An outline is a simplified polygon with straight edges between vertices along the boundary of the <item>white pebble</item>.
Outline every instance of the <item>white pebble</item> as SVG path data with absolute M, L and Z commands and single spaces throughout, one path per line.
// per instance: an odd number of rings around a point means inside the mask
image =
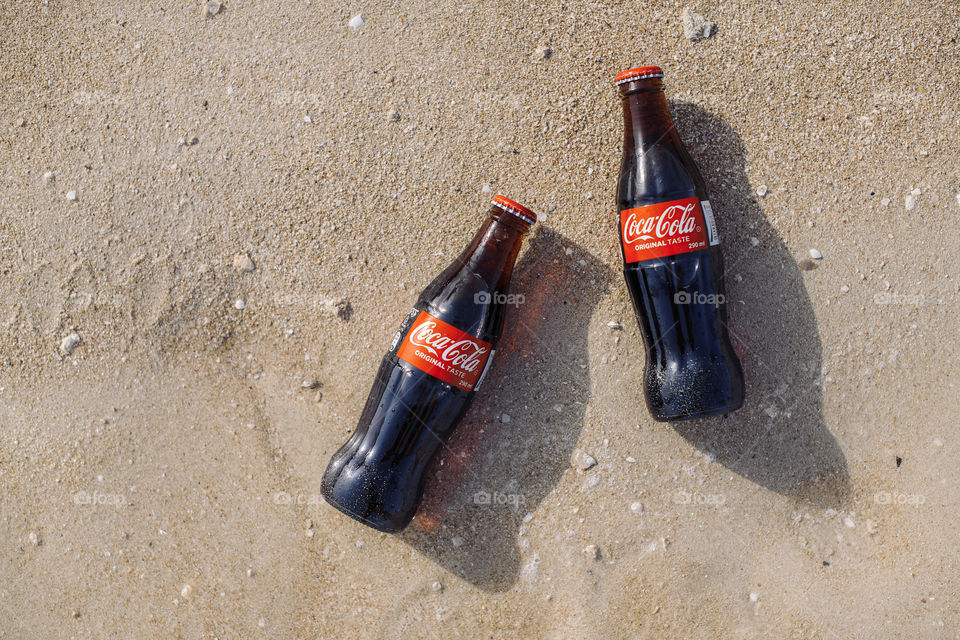
M 35 532 L 30 532 L 28 538 L 31 544 L 38 547 L 41 543 L 41 539 L 39 535 Z
M 76 333 L 71 333 L 62 339 L 60 346 L 61 353 L 65 356 L 69 356 L 82 341 L 81 337 Z
M 758 238 L 754 237 L 749 238 L 751 245 L 755 247 L 759 245 L 760 242 Z
M 552 51 L 551 47 L 547 46 L 541 46 L 536 49 L 536 54 L 537 58 L 544 60 L 549 59 L 552 55 Z
M 849 292 L 849 286 L 845 285 L 843 285 L 840 287 L 840 291 L 844 293 Z
M 505 414 L 505 413 L 501 415 L 501 422 L 504 423 L 508 423 L 511 421 L 511 417 L 507 414 Z
M 641 515 L 644 513 L 644 506 L 642 502 L 634 502 L 630 505 L 630 509 L 634 514 Z
M 69 201 L 76 201 L 77 199 L 77 192 L 74 190 L 69 190 L 66 194 L 65 198 Z
M 48 171 L 43 174 L 43 178 L 45 182 L 53 182 L 55 179 L 55 175 L 52 171 Z
M 255 264 L 247 253 L 238 253 L 233 258 L 233 265 L 236 270 L 244 272 L 251 272 L 255 270 Z
M 595 544 L 591 544 L 584 547 L 583 552 L 588 558 L 596 560 L 601 560 L 601 552 L 599 547 Z
M 234 306 L 237 310 L 241 310 L 245 309 L 246 305 L 245 301 L 242 299 L 237 299 L 234 304 Z
M 763 184 L 765 185 L 761 185 L 757 188 L 756 192 L 758 196 L 763 197 L 768 194 L 768 189 L 767 185 Z
M 905 197 L 905 209 L 908 211 L 912 211 L 915 207 L 915 199 L 913 195 L 909 195 Z
M 622 325 L 618 321 L 612 320 L 608 322 L 607 326 L 612 329 L 617 330 L 621 330 L 623 329 Z
M 531 521 L 533 517 L 533 513 L 527 513 L 522 520 L 523 523 L 527 523 Z
M 458 536 L 454 536 L 451 540 L 452 545 L 456 548 L 458 548 L 464 544 L 464 540 L 462 537 Z
M 352 29 L 357 30 L 361 28 L 365 24 L 363 19 L 362 14 L 357 14 L 351 18 L 348 24 Z
M 810 257 L 813 259 L 819 260 L 823 258 L 822 254 L 819 250 L 815 249 L 810 249 L 809 252 Z
M 636 458 L 635 458 L 631 456 L 628 456 L 625 458 L 627 463 L 635 463 L 637 462 Z
M 881 199 L 881 205 L 884 206 L 888 206 L 891 202 L 890 198 L 885 197 Z M 960 200 L 960 194 L 958 194 L 958 200 Z
M 844 525 L 849 528 L 853 528 L 855 527 L 855 523 L 852 517 L 848 516 L 844 518 Z
M 220 2 L 216 0 L 208 0 L 204 6 L 204 12 L 207 17 L 212 17 L 218 14 L 221 10 L 222 6 Z
M 692 12 L 689 8 L 685 8 L 681 15 L 681 22 L 684 35 L 690 40 L 695 42 L 710 37 L 714 32 L 716 27 L 715 23 L 698 14 Z
M 916 188 L 911 191 L 911 195 L 916 196 L 922 195 L 921 194 L 921 190 L 918 188 Z
M 484 184 L 481 189 L 481 193 L 487 194 L 492 193 L 492 188 L 490 184 Z
M 759 599 L 759 594 L 755 592 L 751 592 L 749 595 L 749 598 L 751 602 L 757 602 Z
M 443 590 L 443 586 L 441 582 L 439 581 L 434 581 L 431 586 L 433 591 L 438 592 L 442 591 Z
M 185 599 L 190 599 L 193 593 L 193 589 L 194 589 L 192 585 L 188 583 L 183 586 L 181 590 L 181 596 Z
M 594 457 L 582 451 L 577 450 L 574 455 L 574 463 L 579 470 L 586 471 L 596 466 L 597 462 Z

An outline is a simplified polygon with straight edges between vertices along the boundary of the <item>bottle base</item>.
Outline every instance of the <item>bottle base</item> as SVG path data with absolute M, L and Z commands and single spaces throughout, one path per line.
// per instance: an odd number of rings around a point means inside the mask
M 328 504 L 347 516 L 361 523 L 378 531 L 386 533 L 395 534 L 399 533 L 406 528 L 408 522 L 400 524 L 382 519 L 371 518 L 362 516 L 335 501 L 324 493 L 321 493 Z
M 651 408 L 650 412 L 653 418 L 659 422 L 676 422 L 693 420 L 732 413 L 740 409 L 744 403 L 742 399 L 738 402 L 727 405 L 714 409 L 683 413 L 673 414 L 666 414 L 658 413 Z

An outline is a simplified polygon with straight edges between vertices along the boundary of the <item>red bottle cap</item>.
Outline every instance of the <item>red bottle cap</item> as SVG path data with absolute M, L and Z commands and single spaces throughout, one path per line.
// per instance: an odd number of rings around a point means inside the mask
M 537 217 L 534 212 L 512 200 L 501 195 L 497 195 L 492 199 L 492 204 L 502 209 L 519 217 L 530 224 L 535 224 Z
M 632 68 L 621 72 L 615 77 L 615 84 L 618 86 L 624 83 L 649 78 L 660 78 L 664 77 L 662 69 L 657 66 L 647 66 L 643 67 Z

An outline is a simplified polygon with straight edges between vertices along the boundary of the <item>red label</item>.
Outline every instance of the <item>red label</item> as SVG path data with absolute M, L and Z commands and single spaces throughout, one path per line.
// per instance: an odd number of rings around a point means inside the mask
M 473 390 L 484 370 L 491 351 L 492 345 L 434 317 L 425 311 L 421 311 L 404 338 L 397 352 L 399 358 L 419 369 L 447 383 L 467 391 Z
M 624 210 L 620 212 L 621 238 L 625 262 L 632 263 L 699 250 L 718 243 L 711 215 L 709 220 L 705 219 L 703 207 L 697 197 L 693 197 Z

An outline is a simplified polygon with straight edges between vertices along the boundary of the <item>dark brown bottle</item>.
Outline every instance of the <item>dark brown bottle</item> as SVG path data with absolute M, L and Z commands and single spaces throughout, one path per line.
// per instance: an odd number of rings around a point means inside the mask
M 355 432 L 330 461 L 322 480 L 321 491 L 328 503 L 356 520 L 381 531 L 394 532 L 402 530 L 414 516 L 424 490 L 425 470 L 466 413 L 490 363 L 504 323 L 511 273 L 525 233 L 536 220 L 534 212 L 502 196 L 495 196 L 487 218 L 465 251 L 423 291 L 396 335 L 380 367 Z
M 646 403 L 654 418 L 662 421 L 687 419 L 731 412 L 742 406 L 744 395 L 743 372 L 728 336 L 723 262 L 717 231 L 704 180 L 681 140 L 670 115 L 662 84 L 663 71 L 652 65 L 623 71 L 615 78 L 622 98 L 624 117 L 623 160 L 617 188 L 618 230 L 625 277 L 646 349 L 644 388 Z

